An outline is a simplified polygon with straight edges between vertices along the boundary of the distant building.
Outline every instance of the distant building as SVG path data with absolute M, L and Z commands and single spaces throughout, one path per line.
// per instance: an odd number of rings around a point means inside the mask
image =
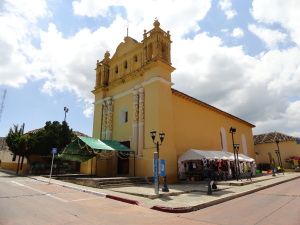
M 19 156 L 15 156 L 9 149 L 5 141 L 5 137 L 0 137 L 0 168 L 11 170 L 15 171 L 16 170 L 19 158 Z M 26 160 L 25 158 L 24 163 L 27 163 L 27 159 Z
M 5 142 L 5 138 L 0 137 L 0 168 L 15 171 L 17 170 L 17 165 L 19 160 L 19 156 L 14 156 L 14 155 L 9 149 Z M 37 164 L 42 167 L 47 168 L 51 163 L 51 157 L 49 156 L 31 155 L 29 159 L 32 164 Z M 28 163 L 28 159 L 24 158 L 22 171 L 21 169 L 18 173 L 32 172 L 32 168 L 27 167 Z M 76 162 L 69 162 L 68 164 L 74 172 L 75 171 L 79 172 L 80 170 L 80 163 Z M 40 128 L 29 131 L 26 134 L 34 135 L 35 134 L 39 131 L 43 130 L 44 128 L 45 127 L 41 128 Z M 73 131 L 73 134 L 77 136 L 90 137 L 90 136 L 84 134 L 78 131 Z M 44 171 L 39 170 L 38 173 L 43 172 L 45 172 L 46 168 Z M 49 152 L 50 154 L 50 149 Z
M 95 89 L 91 92 L 95 95 L 94 110 L 93 138 L 112 140 L 117 140 L 135 151 L 136 159 L 116 157 L 103 159 L 99 156 L 82 164 L 82 173 L 90 173 L 92 167 L 95 174 L 103 176 L 114 176 L 121 174 L 149 177 L 153 177 L 153 156 L 156 148 L 150 135 L 152 129 L 157 131 L 156 141 L 159 140 L 158 133 L 162 131 L 165 132 L 165 138 L 159 150 L 159 157 L 166 160 L 166 171 L 168 175 L 168 181 L 173 182 L 177 180 L 177 161 L 179 157 L 190 149 L 207 150 L 213 150 L 233 152 L 232 136 L 229 132 L 230 127 L 235 127 L 234 142 L 240 144 L 240 152 L 255 159 L 252 131 L 254 125 L 172 88 L 172 73 L 175 69 L 171 62 L 171 36 L 169 31 L 166 32 L 160 28 L 160 24 L 156 19 L 152 30 L 143 32 L 143 40 L 139 42 L 127 36 L 122 43 L 120 43 L 112 57 L 108 51 L 104 55 L 104 60 L 97 60 Z
M 299 164 L 299 162 L 294 162 L 292 159 L 288 160 L 293 157 L 300 157 L 300 138 L 295 137 L 284 134 L 277 132 L 266 133 L 262 134 L 254 135 L 254 147 L 256 155 L 256 160 L 257 164 L 264 163 L 270 163 L 274 159 L 276 168 L 279 166 L 278 157 L 275 151 L 279 148 L 283 168 L 291 168 L 297 163 Z M 277 147 L 276 140 L 280 141 L 279 142 Z

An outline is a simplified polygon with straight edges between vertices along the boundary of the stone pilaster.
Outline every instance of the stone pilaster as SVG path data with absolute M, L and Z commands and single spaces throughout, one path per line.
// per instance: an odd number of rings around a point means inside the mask
M 111 98 L 107 100 L 107 116 L 106 133 L 106 140 L 111 140 L 112 138 L 112 132 L 113 120 L 112 122 L 113 116 L 113 103 L 112 98 Z
M 106 139 L 106 133 L 107 125 L 106 127 L 107 119 L 107 105 L 105 101 L 101 104 L 103 104 L 102 117 L 102 130 L 101 139 Z
M 133 104 L 133 125 L 132 123 L 133 128 L 132 145 L 133 150 L 138 151 L 138 128 L 139 110 L 139 97 L 138 92 L 139 91 L 135 90 L 133 92 L 134 97 Z
M 144 88 L 141 88 L 137 91 L 139 91 L 139 110 L 138 127 L 138 155 L 142 155 L 142 151 L 144 147 Z

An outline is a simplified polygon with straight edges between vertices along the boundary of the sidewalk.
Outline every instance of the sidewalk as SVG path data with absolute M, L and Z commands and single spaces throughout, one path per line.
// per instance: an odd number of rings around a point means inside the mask
M 236 198 L 279 184 L 295 179 L 300 178 L 300 173 L 285 173 L 284 175 L 280 174 L 274 177 L 271 174 L 258 177 L 253 177 L 251 182 L 245 179 L 242 181 L 227 181 L 217 182 L 218 189 L 213 191 L 213 195 L 207 195 L 207 188 L 206 183 L 198 181 L 175 184 L 168 184 L 169 192 L 162 192 L 160 191 L 159 196 L 154 193 L 154 186 L 150 185 L 104 189 L 100 189 L 89 187 L 79 185 L 58 180 L 51 179 L 51 184 L 54 184 L 70 188 L 121 201 L 142 206 L 161 211 L 173 213 L 184 213 L 194 211 L 217 204 Z M 48 183 L 49 179 L 42 176 L 27 176 L 27 177 Z M 160 184 L 160 190 L 163 187 Z M 0 171 L 8 172 L 1 169 Z

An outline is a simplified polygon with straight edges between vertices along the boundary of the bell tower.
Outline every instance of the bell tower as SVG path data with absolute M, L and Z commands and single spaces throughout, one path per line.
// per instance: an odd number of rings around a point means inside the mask
M 147 32 L 144 29 L 143 39 L 142 44 L 143 42 L 143 53 L 144 65 L 145 65 L 153 61 L 160 60 L 169 65 L 171 65 L 171 56 L 170 58 L 171 44 L 172 42 L 170 38 L 170 32 L 168 31 L 166 32 L 161 29 L 159 21 L 156 19 L 153 24 L 154 28 L 151 30 Z
M 104 53 L 104 58 L 100 63 L 98 59 L 97 61 L 96 74 L 96 82 L 95 89 L 102 87 L 104 87 L 108 85 L 109 77 L 109 72 L 110 66 L 109 67 L 110 58 L 110 54 L 107 50 L 105 54 Z

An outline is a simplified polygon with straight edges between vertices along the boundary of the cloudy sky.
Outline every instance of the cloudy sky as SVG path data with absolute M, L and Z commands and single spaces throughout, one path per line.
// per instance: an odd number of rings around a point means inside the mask
M 3 105 L 0 124 L 0 136 L 5 136 L 12 125 L 25 123 L 25 131 L 43 127 L 46 121 L 63 121 L 65 116 L 64 107 L 68 107 L 67 120 L 71 128 L 92 136 L 93 106 L 93 97 L 92 92 L 95 82 L 95 67 L 97 59 L 102 60 L 106 49 L 113 54 L 126 35 L 126 25 L 129 21 L 129 35 L 138 41 L 142 40 L 143 31 L 152 29 L 154 19 L 158 17 L 162 29 L 171 33 L 172 45 L 172 64 L 176 69 L 172 76 L 174 88 L 191 96 L 256 125 L 253 130 L 254 134 L 276 131 L 295 136 L 300 138 L 300 2 L 296 0 L 188 0 L 184 1 L 180 0 L 78 0 L 74 1 L 54 0 L 1 0 L 0 5 L 0 104 Z M 5 90 L 7 91 L 4 104 L 2 100 Z

